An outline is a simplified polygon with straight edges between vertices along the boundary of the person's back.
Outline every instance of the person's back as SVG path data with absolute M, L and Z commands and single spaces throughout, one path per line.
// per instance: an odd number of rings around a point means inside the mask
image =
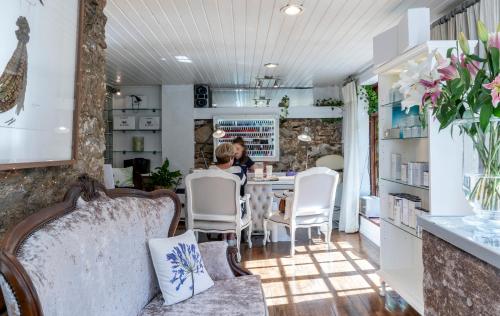
M 214 169 L 218 169 L 237 175 L 241 179 L 241 183 L 242 187 L 246 184 L 246 176 L 244 170 L 239 166 L 233 166 L 235 154 L 233 145 L 229 143 L 225 143 L 218 146 L 215 151 L 216 159 L 216 165 L 209 168 Z M 241 192 L 244 192 L 243 188 Z

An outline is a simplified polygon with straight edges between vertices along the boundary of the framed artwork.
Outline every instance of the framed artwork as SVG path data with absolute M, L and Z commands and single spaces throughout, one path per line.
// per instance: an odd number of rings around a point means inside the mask
M 79 57 L 81 42 L 80 26 L 83 14 L 82 2 L 78 0 L 9 0 L 2 4 L 0 12 L 0 36 L 2 43 L 0 50 L 0 170 L 6 170 L 72 164 L 76 159 L 76 146 L 78 134 L 77 122 L 79 98 L 78 93 L 79 79 Z

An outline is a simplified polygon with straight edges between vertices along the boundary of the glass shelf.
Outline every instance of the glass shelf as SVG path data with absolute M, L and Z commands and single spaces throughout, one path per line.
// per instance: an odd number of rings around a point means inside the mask
M 396 100 L 398 101 L 394 101 L 387 103 L 381 104 L 380 107 L 392 107 L 401 106 L 401 104 L 402 100 Z
M 142 129 L 126 130 L 120 130 L 114 129 L 113 132 L 124 132 L 122 133 L 129 132 L 151 132 L 155 133 L 161 131 L 160 129 L 152 130 L 146 129 Z
M 428 139 L 428 136 L 420 136 L 418 137 L 414 137 L 398 138 L 392 138 L 390 137 L 380 139 L 382 140 L 403 140 L 420 139 Z
M 429 187 L 424 186 L 420 186 L 411 184 L 409 184 L 400 180 L 391 179 L 387 178 L 380 178 L 381 180 L 395 183 L 407 186 L 421 189 L 425 190 L 429 190 Z
M 124 112 L 131 111 L 135 112 L 142 111 L 151 111 L 155 112 L 157 111 L 161 111 L 161 109 L 159 108 L 140 108 L 136 109 L 129 108 L 125 109 L 106 109 L 103 111 L 120 111 Z
M 113 152 L 125 154 L 128 153 L 150 153 L 154 154 L 161 153 L 161 150 L 157 151 L 138 151 L 122 150 L 113 150 Z
M 417 232 L 417 230 L 408 226 L 401 224 L 397 225 L 394 221 L 389 218 L 385 217 L 383 217 L 382 220 L 408 233 L 420 239 L 421 239 L 421 237 Z

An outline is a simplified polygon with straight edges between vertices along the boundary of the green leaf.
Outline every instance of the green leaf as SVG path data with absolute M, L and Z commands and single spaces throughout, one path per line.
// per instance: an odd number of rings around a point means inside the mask
M 487 60 L 476 55 L 467 55 L 467 58 L 469 58 L 475 61 L 481 62 L 481 63 L 486 61 Z
M 496 117 L 500 117 L 500 106 L 496 106 L 498 107 L 494 108 L 493 113 Z
M 486 103 L 481 107 L 480 116 L 480 125 L 482 130 L 485 131 L 486 131 L 487 128 L 491 117 L 493 112 L 493 109 L 491 103 Z
M 500 55 L 499 49 L 495 47 L 491 47 L 490 49 L 491 59 L 493 72 L 493 78 L 494 76 L 495 78 L 499 71 Z
M 451 56 L 453 52 L 454 49 L 455 51 L 455 47 L 450 47 L 452 48 L 448 48 L 446 55 L 447 58 L 451 58 Z

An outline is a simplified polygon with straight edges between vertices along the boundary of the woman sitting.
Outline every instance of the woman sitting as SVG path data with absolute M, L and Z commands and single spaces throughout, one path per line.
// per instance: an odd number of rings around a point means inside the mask
M 241 181 L 241 185 L 242 189 L 240 193 L 244 191 L 244 186 L 246 183 L 246 176 L 243 170 L 240 166 L 234 166 L 235 152 L 233 145 L 229 143 L 225 143 L 218 146 L 215 151 L 216 161 L 216 165 L 209 168 L 214 169 L 219 169 L 238 176 Z

